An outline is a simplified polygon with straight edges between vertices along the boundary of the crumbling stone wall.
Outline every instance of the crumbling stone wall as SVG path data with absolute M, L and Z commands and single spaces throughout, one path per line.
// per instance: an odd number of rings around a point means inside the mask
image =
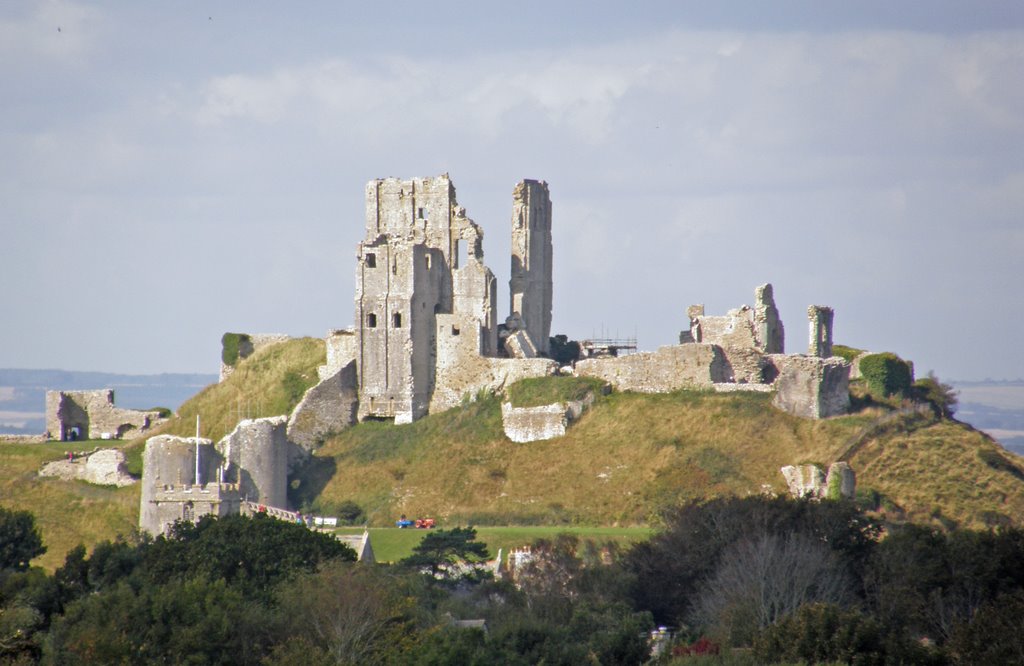
M 358 384 L 355 363 L 354 359 L 333 374 L 308 390 L 290 415 L 287 427 L 287 439 L 307 451 L 312 451 L 321 444 L 324 438 L 331 434 L 339 432 L 355 423 L 358 406 Z
M 647 393 L 667 392 L 684 388 L 711 387 L 712 383 L 729 381 L 730 369 L 721 347 L 712 344 L 692 343 L 682 345 L 664 346 L 653 352 L 641 352 L 625 356 L 590 359 L 577 362 L 575 369 L 577 375 L 596 377 L 609 383 L 617 390 Z
M 522 317 L 527 334 L 540 354 L 548 354 L 552 311 L 553 286 L 552 279 L 551 202 L 547 183 L 542 181 L 524 180 L 517 184 L 513 194 L 511 275 L 510 284 L 510 315 Z
M 496 392 L 521 379 L 551 375 L 558 370 L 556 361 L 544 358 L 495 358 L 482 356 L 480 352 L 483 334 L 479 323 L 474 317 L 455 315 L 437 315 L 437 378 L 429 410 L 436 413 L 457 406 L 467 396 L 472 400 L 480 391 Z
M 811 356 L 785 355 L 771 355 L 770 360 L 780 373 L 774 384 L 776 389 L 773 404 L 780 409 L 805 418 L 824 418 L 846 413 L 849 409 L 849 364 L 840 357 L 823 358 Z
M 282 508 L 287 506 L 287 474 L 289 458 L 289 444 L 286 434 L 288 417 L 277 416 L 257 419 L 245 419 L 239 422 L 234 430 L 215 445 L 223 461 L 224 479 L 230 482 L 236 482 L 243 499 Z
M 140 411 L 114 407 L 114 392 L 111 388 L 91 391 L 46 391 L 46 434 L 48 438 L 64 441 L 75 439 L 102 439 L 121 438 L 130 433 L 134 436 L 144 433 L 163 421 L 158 411 Z
M 826 499 L 851 499 L 855 497 L 855 474 L 847 462 L 836 462 L 829 466 L 827 475 L 818 465 L 808 464 L 796 466 L 785 466 L 780 470 L 785 478 L 790 495 L 795 498 Z
M 572 423 L 580 418 L 593 402 L 593 394 L 589 394 L 585 400 L 563 402 L 534 407 L 515 407 L 505 401 L 502 405 L 502 418 L 504 434 L 513 442 L 522 443 L 546 440 L 564 436 Z
M 234 370 L 237 364 L 260 350 L 269 346 L 288 341 L 292 338 L 286 334 L 263 333 L 258 334 L 244 334 L 239 344 L 238 357 L 234 365 L 228 365 L 221 360 L 219 378 L 219 382 L 223 382 Z
M 321 382 L 335 375 L 344 367 L 354 362 L 358 353 L 358 339 L 355 329 L 351 327 L 344 329 L 330 329 L 325 337 L 326 357 L 327 361 L 325 365 L 318 367 L 318 375 Z
M 690 329 L 680 334 L 680 343 L 702 342 L 716 344 L 724 348 L 755 349 L 764 353 L 784 353 L 784 328 L 774 301 L 772 284 L 766 283 L 755 288 L 755 307 L 745 305 L 728 311 L 725 316 L 707 316 L 703 305 L 692 305 L 687 310 L 687 315 L 690 321 Z

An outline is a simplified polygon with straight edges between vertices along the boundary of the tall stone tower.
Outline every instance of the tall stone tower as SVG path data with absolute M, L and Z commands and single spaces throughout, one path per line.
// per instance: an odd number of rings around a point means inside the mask
M 456 202 L 455 189 L 447 174 L 437 177 L 406 180 L 391 178 L 371 181 L 366 188 L 366 239 L 359 245 L 356 280 L 355 312 L 359 390 L 359 418 L 393 418 L 396 423 L 408 423 L 426 414 L 435 383 L 436 353 L 436 316 L 470 310 L 478 318 L 483 349 L 496 346 L 496 321 L 493 274 L 483 265 L 482 231 Z
M 552 311 L 552 269 L 551 204 L 547 182 L 542 181 L 524 180 L 517 184 L 514 191 L 512 223 L 510 300 L 511 316 L 519 315 L 537 351 L 544 354 L 548 354 Z

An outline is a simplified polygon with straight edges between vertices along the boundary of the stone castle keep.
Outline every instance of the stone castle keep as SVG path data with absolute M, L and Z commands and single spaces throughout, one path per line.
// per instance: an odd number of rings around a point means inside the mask
M 157 437 L 146 442 L 140 527 L 160 534 L 173 520 L 242 511 L 247 501 L 283 509 L 288 468 L 330 434 L 365 419 L 388 420 L 401 425 L 453 407 L 483 392 L 498 392 L 518 379 L 564 373 L 600 378 L 616 390 L 656 393 L 686 388 L 773 393 L 775 407 L 802 417 L 822 419 L 848 410 L 849 363 L 831 355 L 833 310 L 822 306 L 809 307 L 810 343 L 806 354 L 785 355 L 784 331 L 770 283 L 756 287 L 753 307 L 744 305 L 721 316 L 707 316 L 702 305 L 691 306 L 678 343 L 650 352 L 590 358 L 564 369 L 548 357 L 552 312 L 552 206 L 547 182 L 523 179 L 513 191 L 510 312 L 500 323 L 497 311 L 497 280 L 484 262 L 483 231 L 457 202 L 454 186 L 447 174 L 431 178 L 381 179 L 368 182 L 365 192 L 365 239 L 358 245 L 355 278 L 354 327 L 330 331 L 326 337 L 327 363 L 319 369 L 320 383 L 309 390 L 290 416 L 241 422 L 236 431 L 214 446 L 209 440 Z M 519 443 L 559 436 L 587 405 L 555 405 L 524 410 L 503 406 L 506 434 Z M 281 341 L 281 336 L 248 336 L 238 355 L 243 358 L 259 347 Z M 231 371 L 222 367 L 222 380 Z

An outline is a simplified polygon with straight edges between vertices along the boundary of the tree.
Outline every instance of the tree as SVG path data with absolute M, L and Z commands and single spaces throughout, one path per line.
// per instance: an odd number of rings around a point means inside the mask
M 549 356 L 561 365 L 569 365 L 579 360 L 581 353 L 581 348 L 579 342 L 575 341 L 570 341 L 566 335 L 559 334 L 549 338 Z
M 457 566 L 467 562 L 476 562 L 486 559 L 488 555 L 486 544 L 475 541 L 477 531 L 472 528 L 461 528 L 457 527 L 451 530 L 438 530 L 428 533 L 413 550 L 413 554 L 401 561 L 403 565 L 428 570 L 434 578 L 459 577 L 454 571 Z
M 147 577 L 153 582 L 163 582 L 171 578 L 204 575 L 213 580 L 222 579 L 232 584 L 237 583 L 254 592 L 266 592 L 275 583 L 293 573 L 304 571 L 314 571 L 321 563 L 335 559 L 355 561 L 357 556 L 353 550 L 330 535 L 312 531 L 301 525 L 275 519 L 264 514 L 251 517 L 236 515 L 220 517 L 209 515 L 202 517 L 197 523 L 177 522 L 169 537 L 158 537 L 153 543 L 143 546 L 142 566 Z
M 695 625 L 708 629 L 733 645 L 750 645 L 758 631 L 793 613 L 807 603 L 826 603 L 846 606 L 855 600 L 854 587 L 850 575 L 838 558 L 824 543 L 806 534 L 795 532 L 788 534 L 766 534 L 739 540 L 726 549 L 714 574 L 703 586 L 691 617 Z
M 397 654 L 412 647 L 416 634 L 412 619 L 412 605 L 405 593 L 408 585 L 400 575 L 384 570 L 331 561 L 316 573 L 299 577 L 281 586 L 278 592 L 279 612 L 285 627 L 280 633 L 286 640 L 274 650 L 279 661 L 283 661 L 292 643 L 297 640 L 305 648 L 307 664 L 310 654 L 322 655 L 331 664 L 382 664 L 393 663 Z
M 914 396 L 930 404 L 937 415 L 944 418 L 952 418 L 958 404 L 958 393 L 952 385 L 941 382 L 931 370 L 926 377 L 918 380 L 913 385 Z
M 801 607 L 796 613 L 765 629 L 757 638 L 754 644 L 754 654 L 759 663 L 795 662 L 816 664 L 837 662 L 864 666 L 885 664 L 887 653 L 885 635 L 878 622 L 855 611 L 845 611 L 832 604 L 812 604 Z M 898 663 L 906 663 L 901 660 L 892 660 Z
M 754 496 L 743 498 L 720 498 L 688 504 L 669 511 L 665 517 L 665 529 L 646 542 L 636 545 L 625 557 L 623 567 L 634 577 L 631 593 L 635 607 L 650 610 L 659 624 L 677 624 L 684 622 L 705 581 L 713 577 L 723 553 L 731 545 L 754 534 L 781 535 L 800 532 L 827 546 L 849 572 L 859 592 L 861 572 L 879 532 L 878 522 L 867 517 L 851 502 L 818 502 Z
M 15 571 L 23 571 L 27 569 L 32 559 L 46 552 L 46 548 L 43 544 L 41 536 L 36 526 L 34 516 L 26 511 L 13 511 L 0 507 L 0 571 L 11 569 Z

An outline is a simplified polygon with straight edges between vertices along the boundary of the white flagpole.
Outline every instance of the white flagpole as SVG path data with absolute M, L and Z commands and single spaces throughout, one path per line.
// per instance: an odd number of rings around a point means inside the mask
M 196 438 L 195 461 L 195 483 L 197 486 L 201 485 L 200 472 L 200 417 L 197 413 L 196 424 Z

